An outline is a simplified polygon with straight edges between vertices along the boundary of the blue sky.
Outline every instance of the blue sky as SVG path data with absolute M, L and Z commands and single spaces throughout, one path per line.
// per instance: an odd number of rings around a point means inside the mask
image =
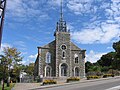
M 102 55 L 108 52 L 113 51 L 112 47 L 112 43 L 119 40 L 120 30 L 120 0 L 64 0 L 63 10 L 64 14 L 64 20 L 67 21 L 67 26 L 69 27 L 67 28 L 71 30 L 71 40 L 78 46 L 82 49 L 86 49 L 87 50 L 86 55 L 86 60 L 89 61 L 94 62 L 98 60 L 101 56 Z M 54 40 L 54 36 L 53 35 L 56 27 L 56 23 L 59 19 L 60 15 L 60 0 L 11 0 L 7 0 L 7 8 L 6 12 L 4 28 L 2 42 L 2 48 L 7 46 L 19 48 L 17 49 L 22 52 L 22 56 L 24 56 L 24 58 L 22 62 L 23 64 L 27 64 L 31 62 L 34 62 L 37 54 L 37 46 L 42 46 L 48 43 L 53 40 Z

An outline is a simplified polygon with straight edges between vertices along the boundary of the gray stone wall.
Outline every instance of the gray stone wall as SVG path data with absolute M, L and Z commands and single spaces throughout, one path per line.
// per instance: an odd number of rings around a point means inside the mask
M 60 76 L 60 72 L 58 71 L 60 71 L 60 67 L 59 66 L 64 63 L 66 63 L 68 66 L 67 76 L 70 76 L 70 66 L 71 68 L 70 63 L 70 59 L 71 61 L 70 57 L 71 59 L 70 54 L 71 50 L 70 49 L 70 34 L 67 32 L 56 32 L 56 38 L 55 36 L 56 42 L 56 76 L 59 77 Z M 67 47 L 67 49 L 66 50 L 62 50 L 61 47 L 61 45 L 66 45 Z M 62 58 L 62 51 L 65 51 L 66 52 L 65 56 L 66 54 L 65 58 Z
M 85 50 L 82 50 L 70 41 L 70 34 L 67 32 L 56 32 L 55 35 L 55 40 L 48 44 L 42 47 L 38 47 L 38 56 L 36 60 L 36 64 L 35 65 L 37 69 L 36 69 L 37 71 L 35 72 L 39 74 L 37 75 L 43 75 L 44 78 L 45 74 L 45 66 L 49 65 L 50 66 L 52 67 L 52 77 L 56 77 L 54 76 L 59 77 L 60 75 L 60 65 L 64 63 L 66 63 L 68 67 L 67 71 L 67 75 L 68 77 L 73 76 L 74 76 L 74 69 L 75 67 L 79 67 L 80 71 L 80 77 L 83 78 L 85 74 Z M 51 53 L 51 63 L 47 64 L 46 61 L 46 53 L 49 52 Z M 64 59 L 62 56 L 62 52 L 63 50 L 61 49 L 61 45 L 63 45 L 63 44 L 67 46 L 67 49 L 63 51 L 67 52 L 66 53 L 66 55 Z M 74 55 L 77 54 L 79 58 L 79 62 L 77 65 L 74 60 Z
M 51 75 L 54 76 L 55 76 L 55 72 L 56 74 L 55 70 L 54 66 L 55 68 L 55 60 L 56 62 L 55 57 L 55 41 L 54 41 L 50 43 L 49 44 L 42 47 L 40 47 L 41 51 L 40 58 L 41 62 L 40 60 L 41 64 L 42 65 L 38 68 L 41 68 L 41 71 L 40 71 L 43 76 L 45 76 L 45 66 L 49 65 L 50 66 L 52 67 L 52 71 Z M 51 55 L 51 63 L 46 63 L 46 54 L 48 51 Z
M 79 67 L 80 71 L 80 76 L 82 79 L 85 75 L 85 50 L 81 50 L 81 49 L 71 42 L 71 55 L 72 69 L 72 76 L 74 76 L 74 69 L 75 67 Z M 74 56 L 76 54 L 77 54 L 79 58 L 79 63 L 75 63 Z

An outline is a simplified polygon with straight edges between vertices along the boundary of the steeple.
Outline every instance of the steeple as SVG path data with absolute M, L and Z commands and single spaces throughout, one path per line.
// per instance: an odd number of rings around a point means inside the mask
M 60 7 L 60 18 L 59 22 L 57 22 L 56 30 L 55 33 L 58 32 L 69 32 L 67 30 L 66 21 L 63 20 L 63 1 L 61 0 L 60 4 L 61 2 Z
M 60 21 L 64 20 L 63 19 L 63 9 L 62 4 L 62 0 L 61 0 L 61 4 L 60 9 L 61 10 L 60 13 Z

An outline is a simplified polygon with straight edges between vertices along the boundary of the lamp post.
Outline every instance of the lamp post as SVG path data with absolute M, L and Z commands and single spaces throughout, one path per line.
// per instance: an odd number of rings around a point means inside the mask
M 4 90 L 4 84 L 6 73 L 6 68 L 7 62 L 6 58 L 2 55 L 0 55 L 0 63 L 3 67 L 3 79 L 2 90 Z
M 0 0 L 0 21 L 1 19 L 0 24 L 0 48 L 1 46 L 2 34 L 4 21 L 5 14 L 6 6 L 6 0 Z
M 113 71 L 113 66 L 111 67 L 112 69 L 112 74 L 114 74 Z M 113 56 L 112 59 L 112 63 L 114 59 L 114 58 Z

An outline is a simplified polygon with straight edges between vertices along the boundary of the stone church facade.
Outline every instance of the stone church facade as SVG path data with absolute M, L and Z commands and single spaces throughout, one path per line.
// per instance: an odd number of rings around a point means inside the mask
M 54 34 L 55 38 L 56 39 L 46 45 L 42 47 L 38 47 L 38 53 L 37 58 L 35 62 L 35 67 L 34 74 L 35 78 L 36 76 L 45 77 L 78 77 L 82 78 L 85 77 L 85 51 L 87 50 L 83 50 L 78 47 L 73 43 L 71 41 L 70 36 L 70 32 L 67 28 L 66 22 L 64 21 L 62 16 L 62 12 L 61 11 L 61 16 L 59 22 L 57 22 L 56 30 Z

